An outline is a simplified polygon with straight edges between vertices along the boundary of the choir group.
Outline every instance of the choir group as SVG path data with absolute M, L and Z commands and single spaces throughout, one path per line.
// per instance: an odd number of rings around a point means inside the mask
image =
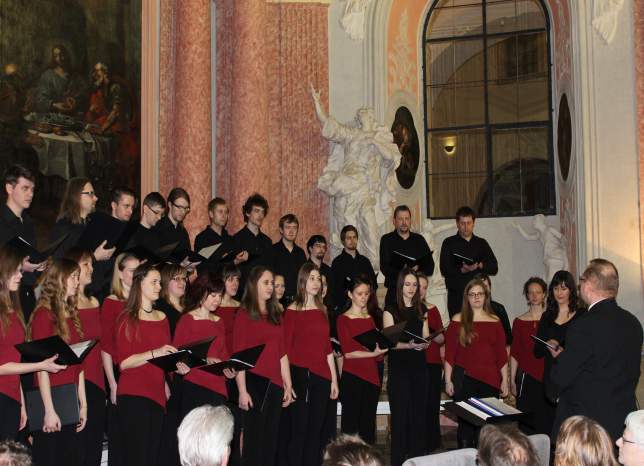
M 457 233 L 443 242 L 439 267 L 446 279 L 451 323 L 443 322 L 436 306 L 424 301 L 435 262 L 424 238 L 411 230 L 411 209 L 398 205 L 393 216 L 394 231 L 382 237 L 379 263 L 388 289 L 383 310 L 376 299 L 377 276 L 368 258 L 357 252 L 358 230 L 349 224 L 339 232 L 344 249 L 329 266 L 323 261 L 327 251 L 326 238 L 315 234 L 306 243 L 307 254 L 297 244 L 298 217 L 287 213 L 279 221 L 280 240 L 274 244 L 260 229 L 269 207 L 262 195 L 251 195 L 242 208 L 245 226 L 232 236 L 225 229 L 229 213 L 225 200 L 216 197 L 208 206 L 210 223 L 196 238 L 193 246 L 182 222 L 190 210 L 190 196 L 184 189 L 174 188 L 166 198 L 154 191 L 143 198 L 140 217 L 135 219 L 136 195 L 128 189 L 115 189 L 109 213 L 96 212 L 97 197 L 89 179 L 70 179 L 44 258 L 37 246 L 34 225 L 27 211 L 34 196 L 35 176 L 22 166 L 12 166 L 5 175 L 6 201 L 0 218 L 0 438 L 32 441 L 35 465 L 100 465 L 104 436 L 108 439 L 110 465 L 178 465 L 177 427 L 192 409 L 205 404 L 230 406 L 235 419 L 230 464 L 308 466 L 321 465 L 323 448 L 336 436 L 338 400 L 341 404 L 341 432 L 359 434 L 367 443 L 375 443 L 377 405 L 385 377 L 391 417 L 391 465 L 399 466 L 408 458 L 429 454 L 442 446 L 439 416 L 442 391 L 457 401 L 471 397 L 516 397 L 518 409 L 535 414 L 520 427 L 527 433 L 552 433 L 560 387 L 552 379 L 553 366 L 566 343 L 567 328 L 584 313 L 574 277 L 567 271 L 558 272 L 549 284 L 532 277 L 523 286 L 527 309 L 510 326 L 504 306 L 492 300 L 490 276 L 496 274 L 499 266 L 487 241 L 474 235 L 475 212 L 465 206 L 456 213 Z M 88 340 L 98 340 L 81 364 L 61 365 L 56 355 L 37 362 L 26 362 L 14 345 L 56 335 L 69 345 Z M 187 346 L 210 339 L 203 366 L 181 359 L 167 372 L 154 362 Z M 245 371 L 232 364 L 217 372 L 206 369 L 261 344 L 261 354 Z M 78 423 L 65 424 L 60 397 L 71 384 L 79 407 Z M 34 428 L 24 401 L 35 392 L 41 397 L 44 413 L 41 428 Z M 359 338 L 373 330 L 398 332 L 391 345 L 364 345 Z M 458 446 L 474 446 L 478 434 L 474 425 L 459 421 Z M 535 344 L 534 335 L 549 344 Z

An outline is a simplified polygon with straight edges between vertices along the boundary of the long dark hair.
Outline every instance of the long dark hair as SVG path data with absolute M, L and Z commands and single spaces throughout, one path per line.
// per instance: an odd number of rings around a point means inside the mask
M 418 275 L 412 268 L 404 267 L 398 275 L 396 286 L 396 306 L 386 309 L 391 312 L 396 323 L 402 320 L 401 310 L 406 308 L 403 296 L 403 290 L 405 279 L 408 275 L 412 275 L 415 279 L 417 283 L 416 291 L 412 299 L 411 307 L 414 309 L 419 319 L 423 319 L 424 315 L 422 301 L 419 290 L 420 289 Z
M 241 307 L 247 311 L 251 319 L 255 320 L 259 320 L 261 315 L 257 290 L 259 280 L 265 272 L 273 273 L 268 267 L 259 265 L 252 268 L 248 276 L 243 297 L 241 303 Z M 266 307 L 268 315 L 268 321 L 275 325 L 281 324 L 281 312 L 279 303 L 274 294 L 266 301 Z
M 548 287 L 548 293 L 546 303 L 546 309 L 542 317 L 543 321 L 553 322 L 558 318 L 559 312 L 559 306 L 554 296 L 554 288 L 563 284 L 569 291 L 569 313 L 577 313 L 580 309 L 576 283 L 574 277 L 569 271 L 563 270 L 559 270 L 554 275 Z
M 367 311 L 378 329 L 382 329 L 383 325 L 383 313 L 378 304 L 376 293 L 375 293 L 372 281 L 366 274 L 358 274 L 355 278 L 348 281 L 348 285 L 345 291 L 352 293 L 361 285 L 365 285 L 369 287 L 370 294 L 367 303 Z M 343 311 L 344 313 L 352 307 L 352 300 L 348 299 Z
M 311 262 L 305 262 L 299 270 L 297 280 L 297 289 L 295 298 L 293 302 L 294 305 L 297 310 L 301 310 L 306 303 L 307 297 L 306 285 L 310 275 L 314 271 L 321 272 L 318 266 Z M 326 307 L 323 303 L 321 296 L 322 289 L 320 287 L 320 292 L 314 297 L 316 307 L 322 311 L 326 316 L 327 312 Z
M 81 210 L 80 199 L 85 185 L 92 182 L 88 178 L 82 177 L 77 177 L 69 180 L 61 204 L 57 220 L 65 219 L 69 220 L 72 224 L 79 224 L 84 222 L 84 220 L 81 216 Z
M 18 291 L 9 291 L 8 284 L 11 278 L 21 264 L 23 257 L 16 248 L 8 246 L 4 246 L 0 248 L 0 328 L 4 336 L 9 325 L 9 314 L 12 309 L 18 318 L 24 329 L 25 325 L 23 313 L 21 309 Z
M 130 328 L 134 328 L 138 336 L 138 325 L 140 321 L 139 316 L 139 311 L 142 305 L 142 281 L 153 271 L 159 272 L 157 268 L 153 265 L 146 262 L 137 267 L 133 275 L 132 284 L 127 301 L 121 316 L 121 325 L 127 325 L 126 330 L 126 339 L 131 340 Z

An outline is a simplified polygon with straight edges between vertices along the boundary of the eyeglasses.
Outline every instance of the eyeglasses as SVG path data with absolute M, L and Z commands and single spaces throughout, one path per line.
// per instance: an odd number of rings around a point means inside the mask
M 95 196 L 95 192 L 93 191 L 84 191 L 79 194 L 83 195 L 87 195 L 91 197 L 93 197 Z
M 162 216 L 164 215 L 164 213 L 163 209 L 159 210 L 152 209 L 151 207 L 148 207 L 155 215 Z
M 181 281 L 187 282 L 186 281 L 188 280 L 186 276 L 174 276 L 172 280 L 180 282 Z
M 486 293 L 482 292 L 470 292 L 472 293 L 468 293 L 468 297 L 472 298 L 476 298 L 485 297 L 486 295 Z
M 176 204 L 177 203 L 172 202 L 171 204 L 176 207 L 176 208 L 181 210 L 185 212 L 189 212 L 190 210 L 190 206 L 184 206 Z
M 628 440 L 622 436 L 621 438 L 624 443 L 628 443 L 636 445 L 643 446 L 639 443 L 634 441 Z

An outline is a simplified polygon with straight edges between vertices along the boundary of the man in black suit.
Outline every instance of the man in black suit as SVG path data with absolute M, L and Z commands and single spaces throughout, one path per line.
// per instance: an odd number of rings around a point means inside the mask
M 595 420 L 602 425 L 615 440 L 621 436 L 626 415 L 637 409 L 635 393 L 640 374 L 640 365 L 643 336 L 642 326 L 635 316 L 618 306 L 616 300 L 619 284 L 619 275 L 613 263 L 603 259 L 593 259 L 580 278 L 580 296 L 589 305 L 588 312 L 573 321 L 567 332 L 566 347 L 556 351 L 550 350 L 555 360 L 551 376 L 559 388 L 560 396 L 552 434 L 555 439 L 563 420 L 574 415 L 584 415 Z

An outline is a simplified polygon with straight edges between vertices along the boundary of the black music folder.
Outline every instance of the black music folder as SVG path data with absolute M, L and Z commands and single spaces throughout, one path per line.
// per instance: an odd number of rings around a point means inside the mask
M 554 351 L 558 351 L 561 347 L 559 345 L 555 346 L 540 338 L 535 335 L 530 335 L 532 339 L 539 343 L 544 345 Z
M 70 345 L 57 335 L 45 338 L 14 345 L 27 362 L 39 362 L 52 356 L 58 353 L 58 357 L 55 362 L 61 365 L 80 365 L 85 358 L 98 341 L 97 339 L 87 340 Z
M 173 243 L 167 244 L 153 251 L 142 245 L 135 246 L 126 250 L 125 252 L 135 255 L 141 262 L 145 261 L 153 265 L 157 265 L 165 263 L 178 263 L 181 261 L 177 261 L 172 258 L 172 254 L 178 245 L 178 241 Z
M 176 352 L 153 358 L 148 360 L 148 362 L 160 368 L 166 372 L 173 372 L 177 370 L 176 364 L 180 362 L 185 363 L 188 367 L 193 368 L 199 367 L 207 365 L 207 353 L 210 346 L 215 337 L 211 337 L 197 341 L 178 347 Z
M 353 337 L 355 340 L 370 351 L 375 351 L 376 344 L 382 349 L 387 349 L 395 347 L 403 333 L 407 324 L 405 321 L 400 323 L 386 328 L 381 332 L 374 328 Z
M 61 421 L 61 426 L 76 425 L 80 422 L 80 415 L 79 402 L 76 384 L 66 384 L 57 386 L 51 387 L 51 395 L 54 408 Z M 27 413 L 29 430 L 32 432 L 39 431 L 43 429 L 45 411 L 43 401 L 39 389 L 36 389 L 24 392 L 25 402 L 25 406 Z
M 472 265 L 476 262 L 474 259 L 464 255 L 457 253 L 453 252 L 452 255 L 456 258 L 457 262 L 460 262 L 462 267 L 463 264 Z
M 93 251 L 104 241 L 107 241 L 105 247 L 110 248 L 115 246 L 128 225 L 128 223 L 103 212 L 97 211 L 91 215 L 86 227 L 76 245 L 81 248 Z
M 223 375 L 223 371 L 226 369 L 231 369 L 237 371 L 249 370 L 254 368 L 265 346 L 264 344 L 245 349 L 234 354 L 227 360 L 198 368 L 216 375 Z
M 418 266 L 421 268 L 428 264 L 428 263 L 432 258 L 431 253 L 420 257 L 415 257 L 404 254 L 398 251 L 394 250 L 392 253 L 391 261 L 393 266 L 400 269 L 404 268 L 405 266 L 411 268 Z
M 29 257 L 29 262 L 35 264 L 41 263 L 54 254 L 59 247 L 65 240 L 70 233 L 65 233 L 64 235 L 50 242 L 42 248 L 38 249 L 20 236 L 17 236 L 7 242 L 6 245 L 15 248 L 22 254 Z

